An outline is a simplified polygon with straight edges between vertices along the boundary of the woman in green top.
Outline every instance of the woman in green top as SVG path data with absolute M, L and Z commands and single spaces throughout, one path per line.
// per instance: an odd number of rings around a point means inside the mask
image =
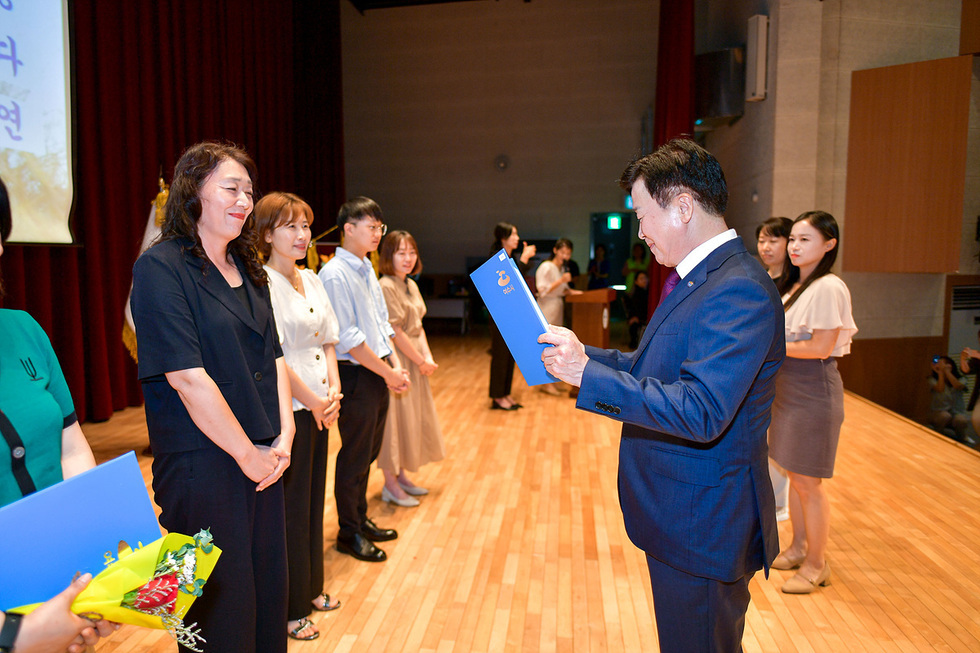
M 9 504 L 25 495 L 47 487 L 95 466 L 94 457 L 78 423 L 70 393 L 60 366 L 46 334 L 34 319 L 23 311 L 0 309 L 0 331 L 4 336 L 0 341 L 0 437 L 0 506 Z M 0 220 L 0 255 L 3 241 L 9 236 L 10 215 L 6 189 L 0 180 L 0 213 L 5 214 Z
M 69 391 L 59 364 L 44 330 L 25 312 L 0 308 L 0 417 L 0 506 L 6 505 L 34 491 L 42 489 L 94 466 L 95 460 L 78 423 Z M 73 614 L 70 610 L 71 601 L 88 585 L 92 575 L 88 574 L 72 582 L 70 587 L 25 617 L 0 612 L 0 644 L 14 643 L 17 652 L 32 653 L 57 650 L 79 653 L 118 628 L 118 624 L 102 620 L 93 622 Z M 0 257 L 11 230 L 10 205 L 5 185 L 0 178 Z M 0 298 L 5 293 L 0 277 Z

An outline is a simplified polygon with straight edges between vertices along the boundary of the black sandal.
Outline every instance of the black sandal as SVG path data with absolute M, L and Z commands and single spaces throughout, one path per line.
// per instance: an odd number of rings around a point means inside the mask
M 326 593 L 321 593 L 320 597 L 322 597 L 324 606 L 323 608 L 318 607 L 315 602 L 315 599 L 312 603 L 314 610 L 323 612 L 327 612 L 335 610 L 339 608 L 341 604 L 339 600 L 334 604 L 331 605 L 330 595 Z
M 289 630 L 287 633 L 290 638 L 302 641 L 309 641 L 317 639 L 320 633 L 318 631 L 309 636 L 300 636 L 300 633 L 308 628 L 316 626 L 307 618 L 305 617 L 298 620 L 298 626 L 292 630 Z

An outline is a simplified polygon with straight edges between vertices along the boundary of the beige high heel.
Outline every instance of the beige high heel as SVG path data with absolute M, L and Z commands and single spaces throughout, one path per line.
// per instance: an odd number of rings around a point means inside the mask
M 415 507 L 420 505 L 420 502 L 412 496 L 408 496 L 404 499 L 400 499 L 390 492 L 386 486 L 383 486 L 382 493 L 382 500 L 385 502 L 394 504 L 403 507 Z
M 830 576 L 831 574 L 829 562 L 825 562 L 824 567 L 818 575 L 812 580 L 804 577 L 799 571 L 782 586 L 781 591 L 788 594 L 807 594 L 811 593 L 821 586 L 826 586 L 830 585 Z
M 790 570 L 798 568 L 802 564 L 805 559 L 805 554 L 801 554 L 797 557 L 790 557 L 787 552 L 781 552 L 775 559 L 771 565 L 771 568 L 779 570 Z

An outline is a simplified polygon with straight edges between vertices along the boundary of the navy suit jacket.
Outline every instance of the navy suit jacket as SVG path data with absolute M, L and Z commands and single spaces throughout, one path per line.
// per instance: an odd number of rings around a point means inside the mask
M 778 552 L 774 499 L 767 463 L 767 436 L 775 375 L 785 355 L 783 307 L 771 279 L 747 251 L 739 238 L 721 245 L 696 266 L 653 313 L 638 349 L 632 354 L 586 347 L 590 359 L 584 372 L 576 407 L 622 420 L 619 478 L 620 500 L 629 537 L 643 551 L 664 563 L 688 574 L 730 583 L 771 563 Z
M 202 367 L 214 381 L 251 441 L 265 441 L 277 437 L 281 429 L 279 413 L 276 360 L 282 353 L 275 325 L 268 286 L 256 287 L 237 260 L 252 311 L 247 309 L 217 269 L 189 251 L 190 241 L 168 240 L 151 247 L 136 261 L 131 306 L 137 330 L 138 373 L 142 383 L 150 441 L 154 452 L 169 453 L 215 446 L 193 422 L 179 396 L 163 375 L 168 372 Z

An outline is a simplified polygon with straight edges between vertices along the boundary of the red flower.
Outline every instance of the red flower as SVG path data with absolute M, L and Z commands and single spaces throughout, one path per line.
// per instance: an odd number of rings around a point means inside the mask
M 147 583 L 136 591 L 135 595 L 132 599 L 132 605 L 135 609 L 146 612 L 162 607 L 169 612 L 173 612 L 178 594 L 178 578 L 172 574 L 166 574 L 153 578 Z

